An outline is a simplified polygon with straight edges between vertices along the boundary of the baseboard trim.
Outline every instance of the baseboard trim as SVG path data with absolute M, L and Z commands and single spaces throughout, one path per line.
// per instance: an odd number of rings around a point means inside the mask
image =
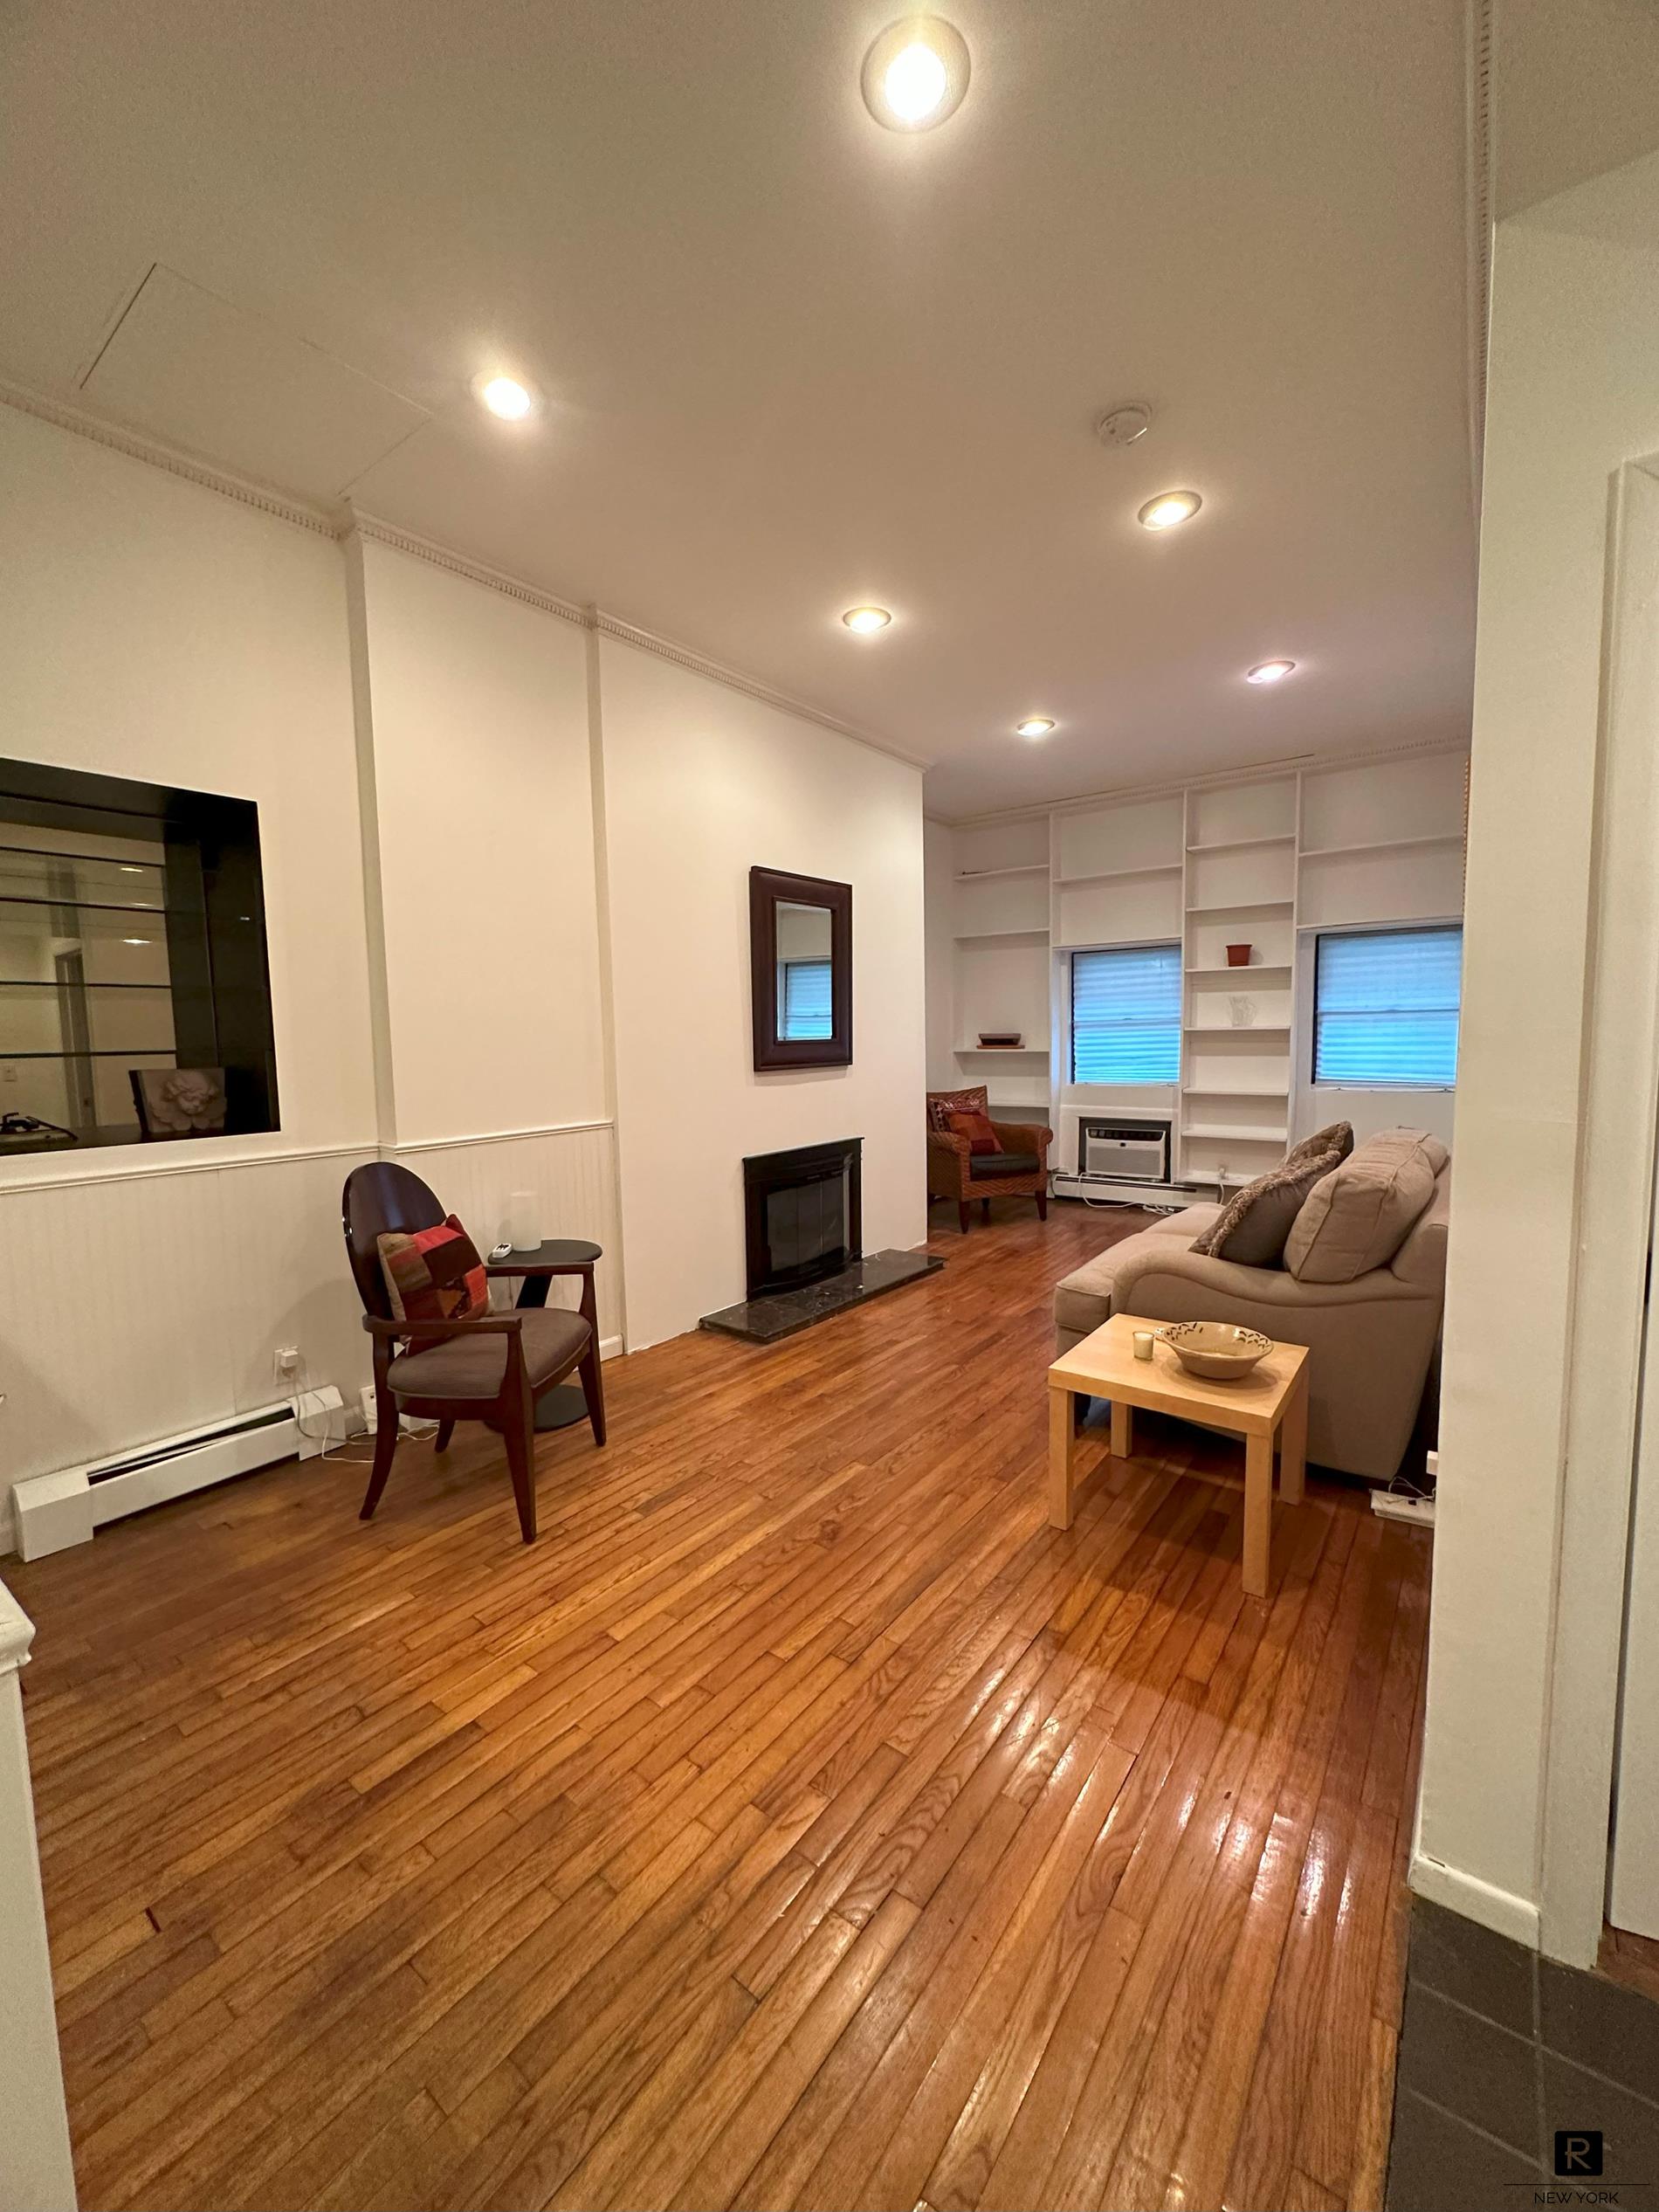
M 1414 1850 L 1409 1869 L 1409 1885 L 1414 1893 L 1536 1951 L 1540 1946 L 1540 1912 L 1538 1905 L 1418 1850 Z

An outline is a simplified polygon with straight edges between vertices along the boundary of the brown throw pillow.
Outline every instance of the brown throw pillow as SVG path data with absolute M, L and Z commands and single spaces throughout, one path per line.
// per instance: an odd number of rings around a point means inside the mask
M 1327 1151 L 1335 1150 L 1339 1163 L 1352 1154 L 1354 1145 L 1353 1132 L 1351 1123 L 1343 1120 L 1334 1122 L 1300 1141 L 1289 1151 L 1282 1165 L 1287 1168 L 1302 1164 L 1306 1161 Z
M 452 1213 L 444 1223 L 412 1233 L 386 1232 L 376 1239 L 382 1274 L 394 1318 L 400 1321 L 458 1320 L 481 1316 L 489 1306 L 488 1281 L 485 1267 L 470 1237 Z
M 1193 1251 L 1259 1268 L 1280 1266 L 1289 1237 L 1315 1183 L 1338 1168 L 1341 1155 L 1333 1149 L 1294 1164 L 1290 1159 L 1236 1193 L 1213 1223 L 1193 1243 Z
M 1435 1178 L 1449 1157 L 1445 1146 L 1422 1131 L 1396 1128 L 1371 1138 L 1311 1194 L 1287 1240 L 1283 1264 L 1298 1281 L 1345 1284 L 1390 1262 L 1433 1197 Z
M 968 1139 L 970 1155 L 981 1155 L 1002 1153 L 1003 1147 L 988 1118 L 984 1113 L 953 1111 L 947 1118 L 951 1133 Z
M 983 1115 L 988 1113 L 988 1086 L 968 1086 L 961 1090 L 928 1094 L 928 1126 L 940 1133 L 947 1133 L 950 1126 L 949 1116 L 953 1112 L 975 1113 Z

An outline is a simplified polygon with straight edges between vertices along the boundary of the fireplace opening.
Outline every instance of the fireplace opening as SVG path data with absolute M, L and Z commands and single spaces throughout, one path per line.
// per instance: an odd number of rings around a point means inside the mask
M 751 1299 L 795 1290 L 838 1272 L 861 1255 L 860 1139 L 854 1138 L 744 1159 L 747 1295 Z

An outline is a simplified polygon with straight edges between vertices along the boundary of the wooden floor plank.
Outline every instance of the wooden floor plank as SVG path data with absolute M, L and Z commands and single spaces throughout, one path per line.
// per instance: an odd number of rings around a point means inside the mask
M 1040 2204 L 1374 2204 L 1383 2180 L 1401 1974 L 1401 1867 L 1420 1720 L 1428 1547 L 1422 1533 L 1375 1523 L 1360 1491 L 1315 1477 L 1304 1506 L 1278 1509 L 1269 1597 L 1243 1596 L 1238 1503 L 1211 1486 L 1236 1446 L 1147 1416 L 1132 1460 L 1106 1462 L 1066 1532 L 1048 1526 L 1043 1498 L 1051 1284 L 1140 1217 L 1005 1206 L 993 1226 L 935 1238 L 947 1268 L 917 1287 L 764 1351 L 699 1333 L 609 1367 L 610 1446 L 574 1430 L 538 1439 L 540 1541 L 520 1547 L 491 1438 L 463 1430 L 446 1456 L 408 1443 L 375 1522 L 357 1522 L 362 1452 L 268 1471 L 104 1530 L 92 1546 L 8 1572 L 38 1632 L 24 1687 L 78 2176 L 86 2212 L 148 2207 L 857 2206 L 958 2212 Z

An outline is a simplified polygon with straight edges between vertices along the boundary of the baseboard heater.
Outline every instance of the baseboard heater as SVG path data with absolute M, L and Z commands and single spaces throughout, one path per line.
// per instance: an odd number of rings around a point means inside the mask
M 12 1487 L 16 1547 L 25 1561 L 89 1540 L 100 1526 L 285 1458 L 315 1457 L 330 1438 L 343 1436 L 345 1417 L 341 1394 L 332 1385 L 303 1393 L 296 1402 L 284 1400 L 86 1465 L 24 1478 Z

